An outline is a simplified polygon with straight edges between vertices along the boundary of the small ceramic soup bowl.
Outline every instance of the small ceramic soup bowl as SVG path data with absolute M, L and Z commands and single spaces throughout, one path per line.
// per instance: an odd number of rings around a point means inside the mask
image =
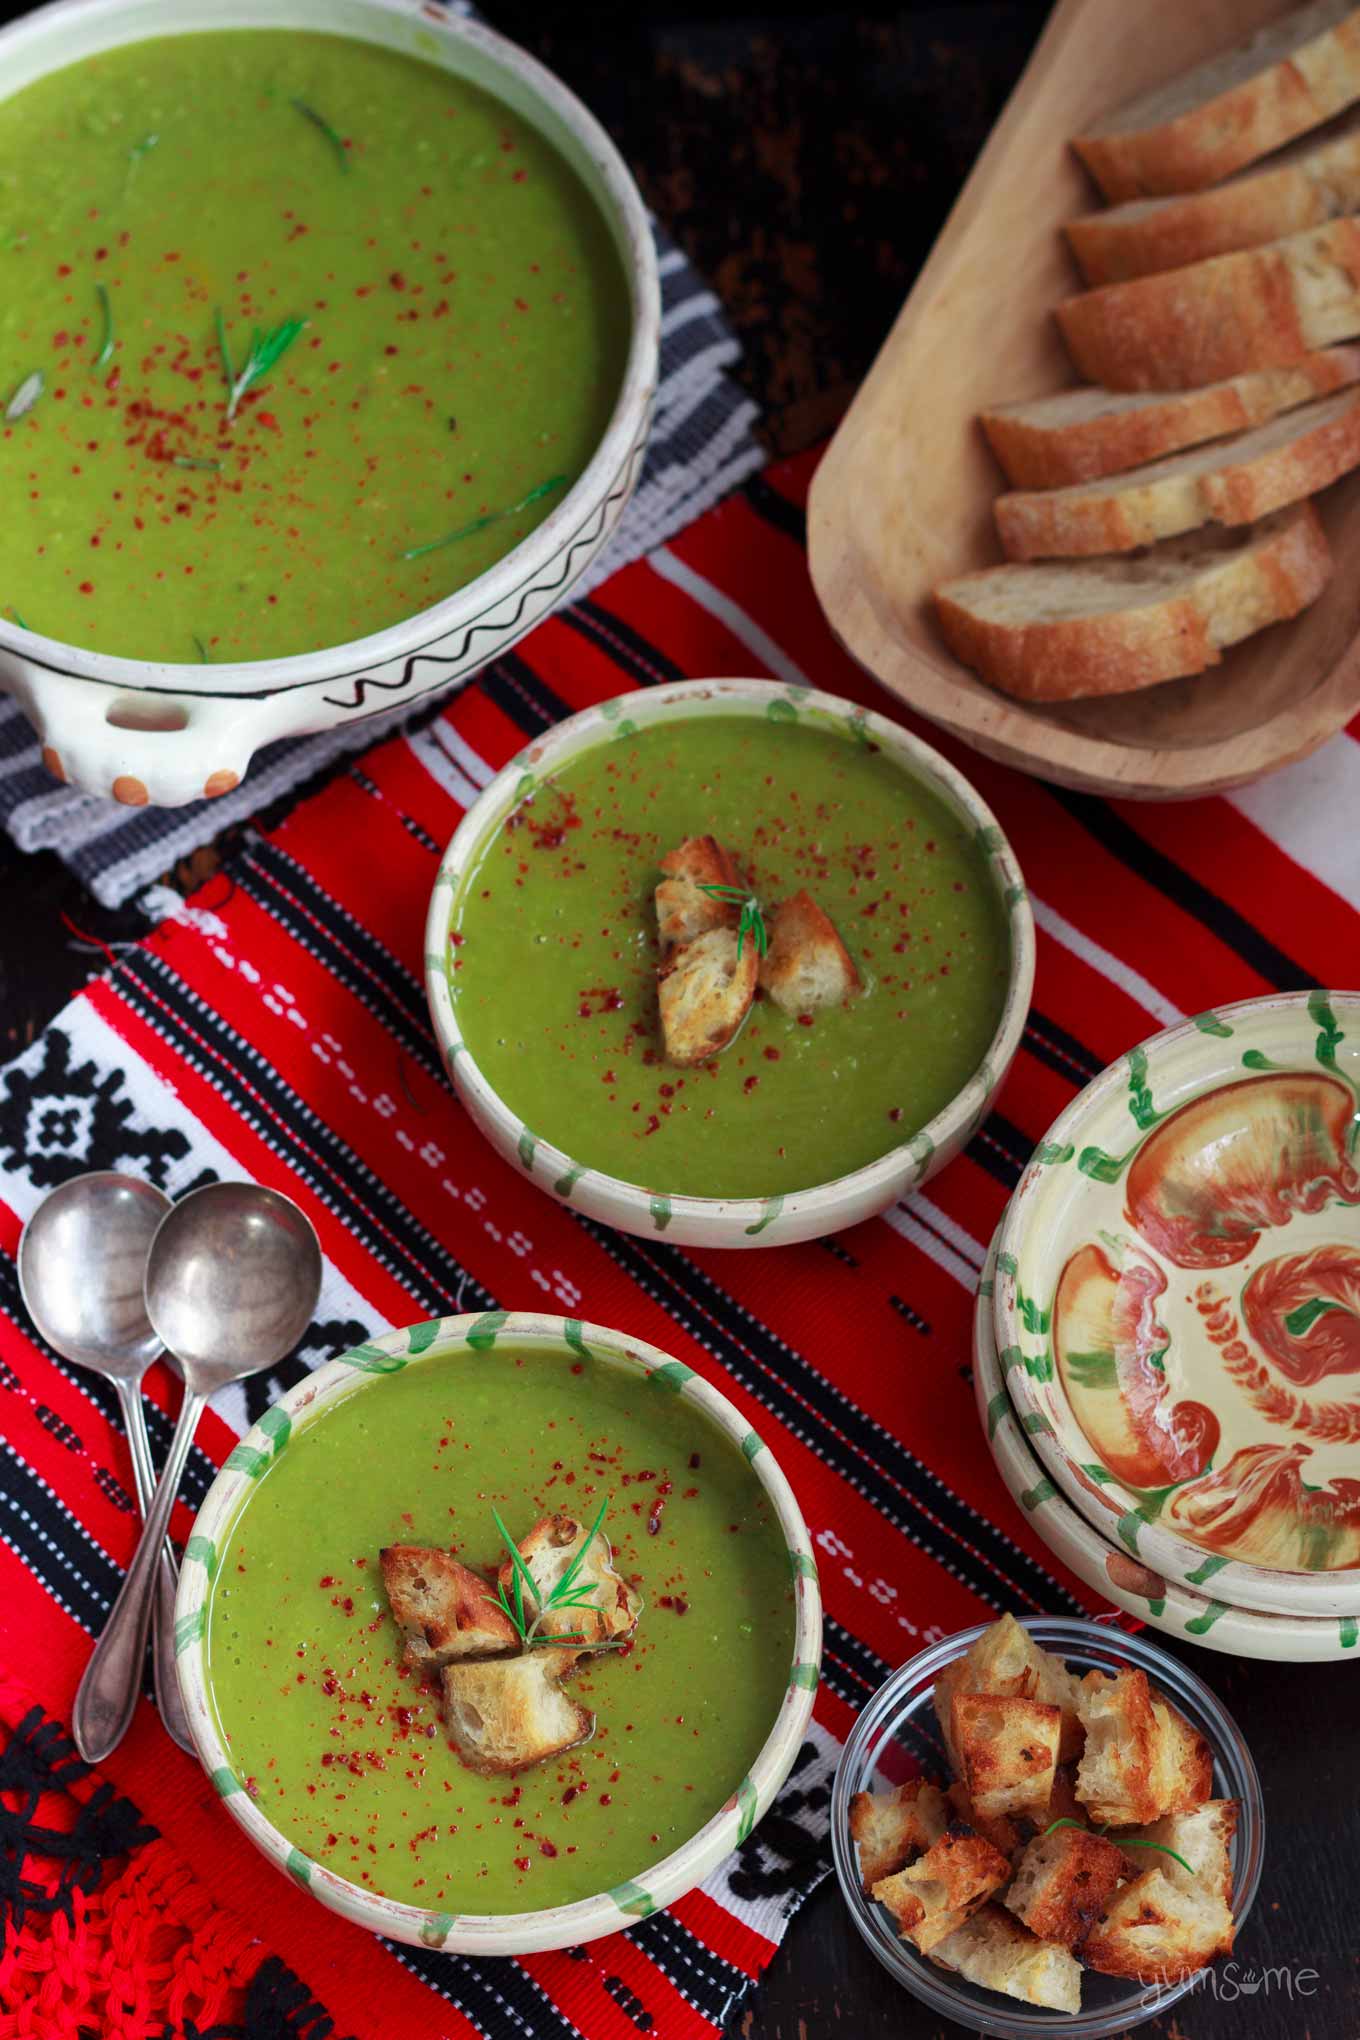
M 427 1322 L 381 1335 L 314 1372 L 272 1407 L 230 1455 L 204 1500 L 185 1551 L 176 1608 L 176 1653 L 181 1687 L 198 1755 L 226 1809 L 266 1858 L 322 1903 L 349 1919 L 405 1944 L 469 1955 L 516 1955 L 567 1947 L 625 1928 L 685 1895 L 749 1835 L 786 1779 L 804 1739 L 818 1682 L 822 1635 L 821 1596 L 809 1534 L 786 1478 L 767 1446 L 732 1404 L 693 1370 L 643 1341 L 578 1320 L 500 1311 Z M 310 1858 L 247 1790 L 223 1731 L 214 1701 L 210 1612 L 214 1580 L 245 1507 L 273 1462 L 340 1402 L 360 1395 L 373 1405 L 368 1421 L 380 1421 L 383 1392 L 396 1376 L 493 1350 L 502 1341 L 514 1351 L 574 1352 L 652 1383 L 661 1394 L 679 1396 L 726 1437 L 767 1500 L 786 1547 L 793 1588 L 793 1641 L 780 1700 L 754 1762 L 728 1801 L 678 1848 L 624 1882 L 576 1902 L 531 1911 L 488 1913 L 434 1911 L 384 1897 Z
M 492 568 L 441 602 L 366 638 L 278 659 L 237 664 L 163 664 L 108 656 L 47 638 L 0 614 L 0 689 L 13 695 L 35 726 L 50 771 L 73 786 L 133 805 L 175 805 L 224 794 L 240 783 L 257 748 L 278 739 L 360 721 L 462 681 L 535 626 L 593 560 L 617 525 L 640 471 L 658 373 L 660 302 L 654 244 L 641 197 L 620 155 L 596 120 L 549 70 L 483 25 L 417 0 L 213 0 L 57 0 L 0 29 L 0 95 L 9 96 L 46 74 L 95 54 L 149 38 L 216 29 L 291 28 L 347 37 L 430 63 L 490 93 L 544 135 L 581 179 L 614 237 L 630 293 L 631 331 L 621 385 L 605 433 L 583 474 L 538 527 Z
M 756 679 L 693 680 L 640 691 L 592 707 L 566 720 L 524 749 L 484 790 L 468 811 L 445 852 L 431 897 L 426 927 L 426 987 L 435 1030 L 449 1077 L 474 1121 L 502 1156 L 529 1175 L 538 1187 L 585 1214 L 624 1231 L 704 1247 L 764 1248 L 820 1237 L 868 1219 L 932 1177 L 961 1150 L 985 1118 L 1023 1035 L 1034 975 L 1033 916 L 1015 857 L 991 812 L 968 781 L 936 751 L 888 719 L 836 696 Z M 980 850 L 1009 944 L 1005 995 L 995 1030 L 974 1072 L 948 1102 L 907 1140 L 853 1172 L 796 1190 L 763 1196 L 710 1197 L 645 1186 L 588 1166 L 529 1127 L 492 1086 L 464 1042 L 448 971 L 451 916 L 484 848 L 524 798 L 526 789 L 615 737 L 673 721 L 757 715 L 868 742 L 900 769 L 904 780 L 929 790 L 961 824 Z
M 1344 1620 L 1353 1641 L 1360 1599 L 1360 995 L 1316 990 L 1250 1000 L 1201 1014 L 1143 1042 L 1093 1080 L 1051 1127 L 1013 1197 L 1000 1233 L 993 1311 L 997 1350 L 1025 1433 L 1047 1472 L 1101 1536 L 1165 1578 L 1244 1610 Z

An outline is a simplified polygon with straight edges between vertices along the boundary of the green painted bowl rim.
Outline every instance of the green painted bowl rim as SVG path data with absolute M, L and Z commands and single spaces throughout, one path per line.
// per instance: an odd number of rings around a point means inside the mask
M 273 1405 L 230 1454 L 201 1505 L 184 1556 L 176 1605 L 175 1647 L 181 1688 L 197 1753 L 226 1809 L 265 1856 L 320 1902 L 351 1920 L 408 1945 L 471 1955 L 513 1955 L 566 1947 L 627 1927 L 690 1891 L 751 1831 L 788 1775 L 804 1737 L 814 1702 L 821 1657 L 822 1617 L 817 1569 L 806 1524 L 775 1456 L 732 1403 L 693 1369 L 645 1341 L 585 1321 L 535 1313 L 494 1311 L 430 1320 L 374 1337 L 312 1373 Z M 788 1547 L 795 1588 L 793 1651 L 784 1696 L 765 1742 L 735 1793 L 693 1836 L 635 1879 L 569 1905 L 508 1914 L 446 1914 L 388 1899 L 354 1884 L 298 1849 L 247 1794 L 219 1733 L 210 1700 L 207 1613 L 218 1548 L 263 1472 L 286 1447 L 296 1421 L 314 1422 L 326 1407 L 354 1393 L 374 1392 L 395 1373 L 467 1350 L 484 1351 L 500 1338 L 596 1354 L 695 1404 L 731 1439 L 772 1501 Z
M 793 1235 L 793 1222 L 815 1214 L 822 1234 L 879 1210 L 926 1178 L 936 1151 L 965 1140 L 983 1119 L 1024 1034 L 1035 970 L 1034 918 L 1017 859 L 993 813 L 960 770 L 901 725 L 846 699 L 819 690 L 755 678 L 709 678 L 635 690 L 577 712 L 525 746 L 482 790 L 448 843 L 432 891 L 425 933 L 425 982 L 435 1030 L 450 1079 L 479 1117 L 496 1126 L 499 1147 L 566 1202 L 579 1187 L 628 1214 L 639 1232 L 663 1231 L 674 1222 L 698 1226 L 711 1244 L 720 1234 L 735 1244 L 757 1244 L 770 1226 L 783 1238 L 813 1236 L 808 1227 Z M 584 1165 L 528 1127 L 491 1085 L 460 1037 L 445 961 L 449 921 L 456 893 L 478 850 L 527 792 L 536 769 L 667 718 L 714 713 L 749 713 L 754 707 L 777 721 L 805 715 L 859 742 L 871 737 L 907 775 L 924 784 L 972 828 L 1001 902 L 1011 942 L 1006 997 L 992 1038 L 975 1072 L 949 1102 L 909 1139 L 857 1170 L 799 1190 L 765 1197 L 721 1198 L 660 1191 Z
M 1022 1320 L 1022 1296 L 1050 1297 L 1057 1277 L 1051 1260 L 1063 1247 L 1062 1237 L 1040 1215 L 1056 1175 L 1081 1168 L 1097 1130 L 1132 1086 L 1154 1088 L 1160 1065 L 1190 1057 L 1204 1064 L 1203 1080 L 1175 1079 L 1177 1106 L 1252 1074 L 1255 1066 L 1241 1061 L 1244 1043 L 1284 1028 L 1300 1031 L 1295 1068 L 1313 1055 L 1305 1040 L 1319 1035 L 1318 1001 L 1352 1014 L 1360 1041 L 1360 992 L 1313 988 L 1228 1002 L 1150 1035 L 1109 1065 L 1070 1102 L 1039 1144 L 1002 1220 L 993 1306 L 996 1341 L 1011 1394 L 1034 1450 L 1078 1512 L 1100 1532 L 1115 1531 L 1136 1560 L 1196 1591 L 1212 1578 L 1215 1597 L 1256 1612 L 1313 1617 L 1360 1616 L 1360 1567 L 1303 1573 L 1224 1558 L 1139 1512 L 1136 1495 L 1109 1476 L 1101 1479 L 1102 1503 L 1083 1468 L 1094 1456 L 1054 1377 L 1043 1382 L 1049 1404 L 1021 1359 L 1035 1339 Z M 1071 1447 L 1053 1422 L 1055 1411 L 1071 1436 Z M 1233 1041 L 1231 1067 L 1224 1062 L 1226 1041 Z M 1140 1129 L 1130 1156 L 1147 1134 Z

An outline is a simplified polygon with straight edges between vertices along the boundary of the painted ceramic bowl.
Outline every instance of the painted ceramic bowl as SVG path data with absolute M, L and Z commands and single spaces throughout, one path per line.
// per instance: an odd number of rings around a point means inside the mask
M 265 1857 L 331 1910 L 390 1938 L 414 1945 L 471 1955 L 511 1955 L 567 1947 L 625 1928 L 689 1892 L 750 1833 L 787 1777 L 804 1737 L 813 1704 L 821 1652 L 821 1605 L 815 1564 L 806 1526 L 785 1477 L 767 1447 L 732 1404 L 688 1367 L 643 1342 L 592 1324 L 533 1314 L 497 1312 L 438 1320 L 387 1333 L 317 1370 L 271 1408 L 231 1454 L 208 1493 L 186 1549 L 176 1608 L 176 1645 L 181 1686 L 198 1755 L 225 1807 Z M 557 1353 L 565 1347 L 683 1398 L 730 1439 L 765 1496 L 786 1545 L 793 1582 L 793 1643 L 782 1693 L 763 1745 L 731 1799 L 681 1846 L 625 1882 L 573 1903 L 529 1911 L 476 1914 L 429 1910 L 381 1896 L 308 1856 L 247 1791 L 217 1717 L 211 1666 L 209 1613 L 215 1574 L 243 1511 L 272 1461 L 342 1401 L 361 1395 L 373 1407 L 368 1420 L 376 1420 L 393 1378 L 410 1370 L 493 1351 L 498 1341 Z
M 1017 1410 L 1046 1470 L 1089 1523 L 1157 1573 L 1234 1606 L 1316 1617 L 1360 1616 L 1360 994 L 1313 992 L 1257 999 L 1200 1015 L 1141 1044 L 1089 1085 L 1052 1126 L 1010 1204 L 1000 1236 L 994 1308 L 997 1342 Z
M 969 1983 L 941 1969 L 902 1939 L 887 1910 L 864 1896 L 848 1820 L 850 1801 L 861 1790 L 884 1790 L 918 1772 L 942 1780 L 948 1772 L 931 1698 L 937 1676 L 966 1652 L 982 1632 L 981 1624 L 932 1646 L 891 1675 L 860 1715 L 835 1774 L 830 1815 L 837 1880 L 857 1931 L 890 1974 L 937 2015 L 956 2020 L 965 2030 L 1015 2040 L 1064 2035 L 1074 2040 L 1108 2040 L 1167 2010 L 1196 1986 L 1198 1978 L 1163 1987 L 1084 1972 L 1082 2010 L 1072 2014 L 1034 2008 Z M 1241 1809 L 1233 1849 L 1233 1910 L 1239 1932 L 1244 1927 L 1258 1888 L 1264 1852 L 1264 1806 L 1258 1774 L 1241 1732 L 1211 1690 L 1152 1640 L 1078 1618 L 1042 1617 L 1024 1623 L 1039 1644 L 1064 1659 L 1074 1671 L 1142 1669 L 1206 1739 L 1214 1757 L 1213 1795 L 1237 1798 Z
M 1108 1543 L 1068 1504 L 1029 1448 L 1021 1414 L 1014 1408 L 997 1353 L 992 1316 L 995 1242 L 983 1270 L 974 1322 L 974 1391 L 979 1417 L 993 1459 L 1011 1497 L 1051 1551 L 1089 1587 L 1127 1613 L 1169 1635 L 1183 1637 L 1206 1648 L 1233 1655 L 1283 1662 L 1317 1662 L 1360 1658 L 1356 1619 L 1276 1615 L 1234 1607 L 1158 1575 L 1119 1546 Z
M 629 1232 L 700 1246 L 765 1247 L 820 1237 L 857 1223 L 884 1209 L 935 1174 L 958 1153 L 984 1120 L 1023 1034 L 1034 974 L 1034 922 L 1016 860 L 994 817 L 967 780 L 936 752 L 888 719 L 830 695 L 749 678 L 686 682 L 633 693 L 575 715 L 529 745 L 488 785 L 466 814 L 445 853 L 432 894 L 426 927 L 426 985 L 434 1026 L 449 1077 L 476 1124 L 502 1156 L 529 1175 L 537 1186 L 588 1216 Z M 993 1037 L 976 1071 L 946 1105 L 908 1140 L 866 1166 L 830 1181 L 777 1195 L 723 1198 L 663 1192 L 590 1168 L 537 1134 L 493 1088 L 463 1041 L 448 970 L 451 916 L 485 846 L 536 783 L 621 730 L 627 734 L 676 718 L 744 716 L 754 713 L 869 740 L 900 768 L 905 778 L 929 789 L 965 827 L 983 853 L 1010 944 L 1006 992 Z
M 603 129 L 561 82 L 527 54 L 480 24 L 420 0 L 259 0 L 224 11 L 219 0 L 56 0 L 0 30 L 0 74 L 6 94 L 85 56 L 152 36 L 228 26 L 309 29 L 354 37 L 444 68 L 500 98 L 544 135 L 580 176 L 613 233 L 631 288 L 632 333 L 620 391 L 607 429 L 585 472 L 539 527 L 487 572 L 442 602 L 366 639 L 280 659 L 242 664 L 167 665 L 110 657 L 45 638 L 0 615 L 0 688 L 16 697 L 41 737 L 49 770 L 76 787 L 132 804 L 175 805 L 228 792 L 241 781 L 257 748 L 281 738 L 355 722 L 463 681 L 528 631 L 558 603 L 614 531 L 640 471 L 658 371 L 660 300 L 654 245 L 643 203 L 630 173 Z

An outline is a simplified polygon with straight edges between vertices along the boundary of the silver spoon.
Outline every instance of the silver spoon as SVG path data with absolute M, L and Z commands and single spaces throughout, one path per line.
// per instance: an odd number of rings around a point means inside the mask
M 110 1379 L 115 1388 L 130 1449 L 136 1494 L 144 1518 L 149 1510 L 156 1479 L 139 1384 L 162 1349 L 146 1313 L 142 1282 L 152 1239 L 171 1200 L 154 1186 L 122 1173 L 99 1170 L 69 1180 L 45 1197 L 22 1231 L 18 1256 L 18 1275 L 24 1302 L 43 1340 L 66 1359 Z M 153 1611 L 153 1676 L 158 1709 L 166 1731 L 184 1750 L 194 1751 L 176 1676 L 173 1641 L 177 1569 L 172 1547 L 163 1540 Z
M 213 1392 L 252 1373 L 275 1366 L 297 1343 L 314 1315 L 323 1272 L 319 1244 L 309 1220 L 289 1198 L 249 1183 L 216 1183 L 192 1192 L 169 1210 L 153 1239 L 144 1275 L 148 1319 L 167 1348 L 179 1358 L 186 1388 L 182 1408 L 137 1552 L 78 1689 L 72 1718 L 79 1753 L 90 1763 L 104 1759 L 124 1735 L 135 1706 L 138 1668 L 145 1646 L 156 1557 L 200 1416 Z

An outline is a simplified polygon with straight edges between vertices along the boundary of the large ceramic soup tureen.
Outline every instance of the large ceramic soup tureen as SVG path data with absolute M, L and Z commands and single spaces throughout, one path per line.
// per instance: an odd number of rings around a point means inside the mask
M 357 720 L 459 682 L 532 628 L 599 552 L 618 521 L 639 472 L 658 367 L 659 296 L 653 244 L 639 194 L 619 155 L 590 114 L 545 68 L 489 30 L 413 0 L 58 0 L 0 31 L 0 95 L 7 99 L 49 73 L 146 39 L 220 29 L 297 29 L 350 38 L 440 68 L 493 97 L 548 143 L 584 186 L 612 240 L 628 300 L 618 393 L 592 457 L 542 521 L 476 579 L 402 621 L 346 643 L 241 663 L 156 663 L 87 650 L 44 636 L 13 593 L 0 613 L 0 687 L 15 696 L 39 732 L 48 768 L 67 783 L 132 804 L 177 804 L 225 793 L 239 782 L 257 748 L 279 738 Z

